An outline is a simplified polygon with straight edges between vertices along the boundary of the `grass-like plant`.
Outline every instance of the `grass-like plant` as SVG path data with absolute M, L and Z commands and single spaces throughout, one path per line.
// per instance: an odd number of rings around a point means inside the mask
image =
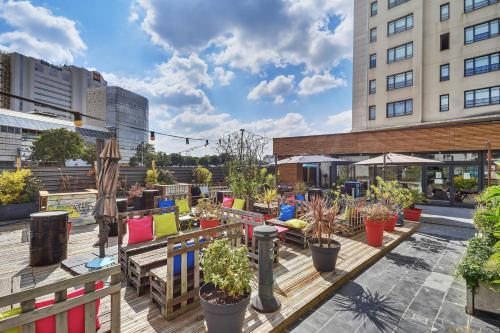
M 293 190 L 295 194 L 300 194 L 305 195 L 307 188 L 306 184 L 302 181 L 299 181 L 295 183 L 293 187 Z
M 258 199 L 267 205 L 268 211 L 270 211 L 270 207 L 273 202 L 277 201 L 278 197 L 279 197 L 278 192 L 276 188 L 268 188 L 270 189 L 265 189 L 258 197 Z
M 137 197 L 141 197 L 143 192 L 146 189 L 138 183 L 135 183 L 135 184 L 131 186 L 128 192 L 128 197 L 131 198 Z
M 330 247 L 334 242 L 333 235 L 343 231 L 348 232 L 348 228 L 337 222 L 336 217 L 340 210 L 339 202 L 334 202 L 328 205 L 325 199 L 315 196 L 309 204 L 307 213 L 302 218 L 309 223 L 305 231 L 311 236 L 311 241 L 321 247 Z
M 205 250 L 202 255 L 201 264 L 203 271 L 205 283 L 212 283 L 219 291 L 223 292 L 224 296 L 223 302 L 230 303 L 240 300 L 249 294 L 251 289 L 251 281 L 253 273 L 249 265 L 246 248 L 242 246 L 238 247 L 233 247 L 225 240 L 214 240 Z

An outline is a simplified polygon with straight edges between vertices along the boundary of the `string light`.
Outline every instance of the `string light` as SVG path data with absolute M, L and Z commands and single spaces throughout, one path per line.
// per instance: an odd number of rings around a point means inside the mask
M 185 138 L 186 145 L 189 145 L 189 138 Z
M 155 133 L 156 132 L 152 131 L 150 133 L 150 139 L 151 141 L 155 141 Z
M 77 127 L 81 127 L 83 124 L 82 118 L 82 114 L 80 113 L 75 113 L 73 114 L 74 118 L 74 122 L 73 120 L 75 126 Z

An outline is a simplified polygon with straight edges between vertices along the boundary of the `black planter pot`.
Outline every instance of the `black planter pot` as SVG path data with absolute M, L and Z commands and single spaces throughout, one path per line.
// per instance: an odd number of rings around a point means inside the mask
M 38 211 L 38 206 L 36 202 L 32 202 L 30 203 L 16 204 L 0 205 L 0 221 L 6 221 L 26 219 L 30 218 L 30 214 Z
M 134 211 L 143 210 L 144 208 L 144 201 L 142 196 L 140 197 L 134 197 L 133 200 Z
M 341 244 L 336 241 L 332 241 L 331 247 L 327 248 L 323 247 L 320 247 L 309 239 L 308 242 L 309 247 L 312 257 L 314 266 L 318 272 L 330 272 L 335 270 L 336 263 Z
M 248 296 L 237 303 L 224 305 L 211 304 L 204 300 L 202 296 L 203 293 L 214 289 L 213 284 L 204 284 L 199 291 L 201 305 L 209 333 L 226 332 L 237 333 L 242 331 L 246 309 L 250 301 L 250 293 Z

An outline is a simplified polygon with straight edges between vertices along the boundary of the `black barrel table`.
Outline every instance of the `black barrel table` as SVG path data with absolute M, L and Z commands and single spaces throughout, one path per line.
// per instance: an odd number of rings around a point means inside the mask
M 68 212 L 64 211 L 48 211 L 44 212 L 34 213 L 30 215 L 31 219 L 30 226 L 30 266 L 44 266 L 59 263 L 67 257 Z
M 144 190 L 142 195 L 143 197 L 144 209 L 150 209 L 154 208 L 154 197 L 160 195 L 160 191 L 158 190 L 150 189 L 152 190 Z

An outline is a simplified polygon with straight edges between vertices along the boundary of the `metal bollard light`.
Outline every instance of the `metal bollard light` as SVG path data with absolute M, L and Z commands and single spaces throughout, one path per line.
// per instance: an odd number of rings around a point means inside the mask
M 253 236 L 258 240 L 259 260 L 259 269 L 258 274 L 259 278 L 258 283 L 258 295 L 252 298 L 252 305 L 257 311 L 266 313 L 273 312 L 280 308 L 281 305 L 279 300 L 273 295 L 273 285 L 274 281 L 273 274 L 273 239 L 278 235 L 276 226 L 263 225 L 253 228 Z

